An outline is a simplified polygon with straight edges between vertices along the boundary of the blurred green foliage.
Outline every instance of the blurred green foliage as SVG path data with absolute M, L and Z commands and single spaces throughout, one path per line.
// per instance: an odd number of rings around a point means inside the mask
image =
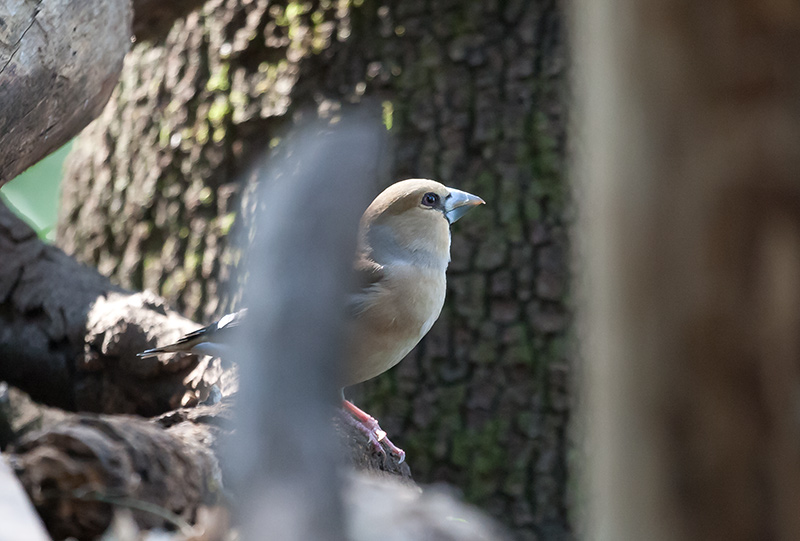
M 71 141 L 0 188 L 0 197 L 10 208 L 36 231 L 40 238 L 50 241 L 54 240 L 60 194 L 60 184 L 63 172 L 62 168 L 64 160 L 72 145 Z

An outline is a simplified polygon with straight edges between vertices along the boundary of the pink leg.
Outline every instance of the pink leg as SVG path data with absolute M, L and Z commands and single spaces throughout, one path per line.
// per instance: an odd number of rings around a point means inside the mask
M 389 439 L 385 431 L 381 429 L 376 419 L 356 406 L 348 400 L 343 399 L 343 408 L 346 414 L 345 418 L 349 424 L 359 430 L 366 435 L 373 447 L 379 452 L 383 452 L 383 445 L 391 452 L 399 457 L 399 463 L 403 462 L 405 458 L 405 452 L 393 444 Z

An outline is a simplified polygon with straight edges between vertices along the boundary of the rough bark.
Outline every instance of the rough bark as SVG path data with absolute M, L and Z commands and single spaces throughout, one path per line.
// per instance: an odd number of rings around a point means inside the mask
M 0 29 L 0 149 L 0 186 L 64 144 L 97 116 L 105 105 L 118 79 L 123 59 L 130 45 L 131 8 L 129 0 L 96 1 L 51 0 L 21 0 L 11 3 L 9 12 L 2 14 Z
M 210 383 L 191 373 L 198 363 L 196 357 L 190 356 L 145 360 L 137 358 L 135 354 L 160 340 L 174 338 L 197 328 L 196 324 L 165 308 L 164 301 L 151 294 L 134 294 L 115 286 L 95 271 L 76 262 L 58 249 L 39 240 L 34 232 L 0 202 L 0 353 L 0 378 L 27 391 L 37 400 L 64 408 L 103 412 L 125 412 L 152 415 L 204 398 Z
M 176 20 L 183 18 L 192 11 L 198 8 L 203 4 L 203 0 L 173 0 L 166 2 L 162 0 L 132 0 L 133 6 L 133 14 L 132 31 L 137 41 L 157 41 L 163 39 L 169 31 Z
M 192 421 L 175 422 L 176 412 L 167 418 L 170 427 L 166 430 L 158 424 L 135 417 L 82 414 L 71 414 L 60 423 L 24 436 L 11 450 L 10 459 L 20 479 L 52 536 L 57 539 L 72 537 L 83 539 L 98 537 L 110 526 L 115 508 L 129 508 L 141 528 L 164 528 L 188 530 L 190 524 L 197 523 L 200 508 L 217 505 L 223 498 L 220 470 L 214 451 L 220 435 L 231 427 L 224 424 L 223 404 L 210 407 L 198 407 L 192 413 Z
M 575 43 L 579 55 L 584 153 L 579 167 L 581 223 L 580 261 L 584 264 L 586 382 L 591 536 L 597 539 L 706 540 L 797 539 L 800 535 L 800 426 L 796 408 L 800 378 L 800 94 L 800 5 L 792 2 L 617 1 L 576 3 Z
M 218 455 L 221 438 L 230 431 L 229 412 L 224 404 L 175 411 L 150 421 L 132 417 L 79 414 L 69 414 L 59 423 L 28 434 L 12 448 L 8 457 L 52 536 L 57 539 L 73 536 L 80 539 L 93 538 L 105 532 L 122 511 L 130 511 L 135 524 L 127 530 L 165 528 L 190 537 L 194 535 L 210 540 L 227 538 L 229 515 L 224 505 L 226 495 L 220 474 Z M 338 489 L 343 493 L 347 539 L 353 541 L 372 540 L 378 537 L 389 540 L 426 539 L 437 541 L 503 540 L 507 538 L 504 530 L 477 510 L 463 504 L 453 494 L 435 489 L 422 490 L 410 480 L 388 475 L 379 468 L 359 468 L 359 473 L 348 471 L 340 480 Z
M 80 138 L 70 159 L 59 229 L 60 245 L 125 287 L 154 289 L 184 313 L 206 321 L 229 303 L 220 297 L 219 284 L 229 280 L 228 264 L 236 258 L 225 237 L 239 209 L 235 196 L 244 189 L 233 183 L 252 150 L 273 139 L 302 107 L 311 103 L 322 114 L 332 114 L 344 103 L 370 96 L 382 101 L 385 120 L 395 138 L 393 179 L 426 175 L 480 195 L 490 203 L 455 225 L 448 298 L 442 317 L 418 350 L 394 371 L 364 386 L 363 403 L 399 441 L 421 481 L 448 481 L 513 527 L 519 537 L 569 538 L 566 510 L 566 426 L 569 415 L 566 290 L 566 190 L 563 183 L 565 54 L 561 11 L 555 2 L 366 2 L 356 4 L 211 2 L 173 27 L 163 44 L 136 46 L 128 57 L 121 81 L 102 117 Z
M 75 415 L 61 425 L 28 435 L 15 447 L 9 457 L 18 475 L 53 537 L 60 540 L 70 535 L 80 539 L 93 538 L 105 532 L 124 511 L 130 511 L 133 524 L 126 529 L 133 532 L 156 527 L 174 531 L 186 537 L 211 540 L 228 539 L 229 512 L 222 505 L 225 495 L 219 474 L 217 457 L 219 437 L 229 429 L 219 405 L 174 412 L 153 422 L 130 417 Z M 348 539 L 352 541 L 426 539 L 434 541 L 507 540 L 506 532 L 482 513 L 460 502 L 453 494 L 434 489 L 423 491 L 410 481 L 401 482 L 384 474 L 347 471 L 338 486 L 345 498 L 344 513 Z
M 7 455 L 52 535 L 57 539 L 71 535 L 81 539 L 94 537 L 106 530 L 120 510 L 132 510 L 136 528 L 166 527 L 186 533 L 191 528 L 217 528 L 225 534 L 228 512 L 216 508 L 223 494 L 228 471 L 220 457 L 224 439 L 229 437 L 233 426 L 230 399 L 214 405 L 178 409 L 149 420 L 134 417 L 70 413 L 36 404 L 19 390 L 5 388 L 0 396 L 0 425 L 4 439 L 14 442 Z M 409 487 L 419 493 L 406 464 L 399 465 L 394 458 L 371 454 L 365 437 L 348 425 L 335 422 L 340 418 L 331 411 L 348 464 L 378 480 L 369 484 L 369 497 L 362 497 L 345 487 L 347 509 L 357 509 L 348 523 L 348 531 L 369 531 L 375 526 L 369 518 L 377 516 L 383 520 L 404 522 L 404 527 L 434 532 L 442 529 L 445 515 L 435 517 L 428 513 L 407 522 L 402 516 L 427 501 L 437 501 L 435 494 L 424 497 L 407 493 Z M 479 535 L 484 527 L 500 536 L 499 529 L 448 497 L 453 511 L 474 519 L 471 535 Z M 325 457 L 320 466 L 331 468 L 332 457 Z M 354 482 L 339 483 L 337 490 Z M 351 539 L 369 539 L 362 534 Z M 397 483 L 407 486 L 404 492 Z

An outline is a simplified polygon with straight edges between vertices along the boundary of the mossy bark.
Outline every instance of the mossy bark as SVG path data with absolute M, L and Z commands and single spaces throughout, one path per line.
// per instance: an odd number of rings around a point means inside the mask
M 360 401 L 407 452 L 416 480 L 450 482 L 517 532 L 519 539 L 572 537 L 567 517 L 567 424 L 570 413 L 567 290 L 567 188 L 564 181 L 566 56 L 563 13 L 557 2 L 392 0 L 385 2 L 247 2 L 214 0 L 176 24 L 162 44 L 139 43 L 128 56 L 120 82 L 104 114 L 80 138 L 69 161 L 58 243 L 126 287 L 154 289 L 186 314 L 204 321 L 231 304 L 219 295 L 236 258 L 227 236 L 239 212 L 240 179 L 252 152 L 274 140 L 304 106 L 327 112 L 370 97 L 381 104 L 384 122 L 395 137 L 392 178 L 429 177 L 482 196 L 488 204 L 455 224 L 446 306 L 442 316 L 422 344 L 398 368 L 362 386 Z

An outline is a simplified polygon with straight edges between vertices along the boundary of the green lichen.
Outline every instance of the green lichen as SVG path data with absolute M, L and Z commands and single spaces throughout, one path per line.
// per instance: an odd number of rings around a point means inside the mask
M 167 276 L 165 280 L 163 281 L 160 293 L 163 296 L 169 298 L 176 296 L 186 288 L 187 282 L 187 278 L 184 269 L 178 269 L 172 274 Z
M 248 95 L 239 90 L 234 90 L 229 93 L 229 98 L 232 105 L 238 107 L 242 107 L 246 105 L 249 101 Z
M 204 186 L 200 191 L 198 195 L 198 199 L 202 205 L 207 205 L 213 202 L 213 198 L 214 194 L 212 189 L 208 186 Z
M 457 429 L 459 425 L 459 413 L 461 404 L 465 401 L 467 393 L 467 389 L 465 385 L 450 385 L 441 388 L 437 399 L 439 410 L 443 414 L 453 413 L 455 422 L 448 428 Z M 447 427 L 446 419 L 442 418 L 439 426 Z
M 497 351 L 494 343 L 487 341 L 480 341 L 471 353 L 471 360 L 478 364 L 482 364 L 486 365 L 495 363 L 497 359 Z
M 225 139 L 226 135 L 226 130 L 220 127 L 215 129 L 212 135 L 212 138 L 213 142 L 218 143 L 222 142 Z
M 171 135 L 171 131 L 169 127 L 165 124 L 163 124 L 159 131 L 158 139 L 158 143 L 159 147 L 163 149 L 168 147 Z
M 236 212 L 231 212 L 216 218 L 216 226 L 222 236 L 228 235 L 236 219 Z
M 471 475 L 467 496 L 471 501 L 480 501 L 496 492 L 503 473 L 506 469 L 507 454 L 499 438 L 509 430 L 509 423 L 507 419 L 493 419 L 477 430 L 471 432 L 472 439 L 473 455 L 470 465 Z
M 453 434 L 452 449 L 450 459 L 451 463 L 456 466 L 461 468 L 465 468 L 470 464 L 471 454 L 471 444 L 470 434 L 465 431 L 460 431 Z
M 194 274 L 200 263 L 201 259 L 200 255 L 196 252 L 187 252 L 184 257 L 184 268 L 189 274 Z
M 217 127 L 221 125 L 227 116 L 231 114 L 232 110 L 230 101 L 224 96 L 218 96 L 208 110 L 207 116 L 212 126 Z
M 181 147 L 187 149 L 191 148 L 194 145 L 192 140 L 194 133 L 191 127 L 187 127 L 180 131 L 181 143 Z
M 228 92 L 230 89 L 229 64 L 224 63 L 220 65 L 215 73 L 211 75 L 206 85 L 206 89 L 210 92 Z
M 160 267 L 161 261 L 160 254 L 144 253 L 142 260 L 142 266 L 145 271 L 151 269 Z
M 389 131 L 391 130 L 394 122 L 393 118 L 394 116 L 394 109 L 393 105 L 391 101 L 382 101 L 382 117 L 385 128 Z
M 209 138 L 209 126 L 207 122 L 200 122 L 197 127 L 195 134 L 195 138 L 196 142 L 202 145 L 208 142 Z
M 543 352 L 549 359 L 560 360 L 567 358 L 571 338 L 565 335 L 555 335 L 548 338 Z
M 308 8 L 308 4 L 303 3 L 299 2 L 290 2 L 287 6 L 285 10 L 285 14 L 288 19 L 291 20 L 297 19 L 299 16 L 307 12 Z

